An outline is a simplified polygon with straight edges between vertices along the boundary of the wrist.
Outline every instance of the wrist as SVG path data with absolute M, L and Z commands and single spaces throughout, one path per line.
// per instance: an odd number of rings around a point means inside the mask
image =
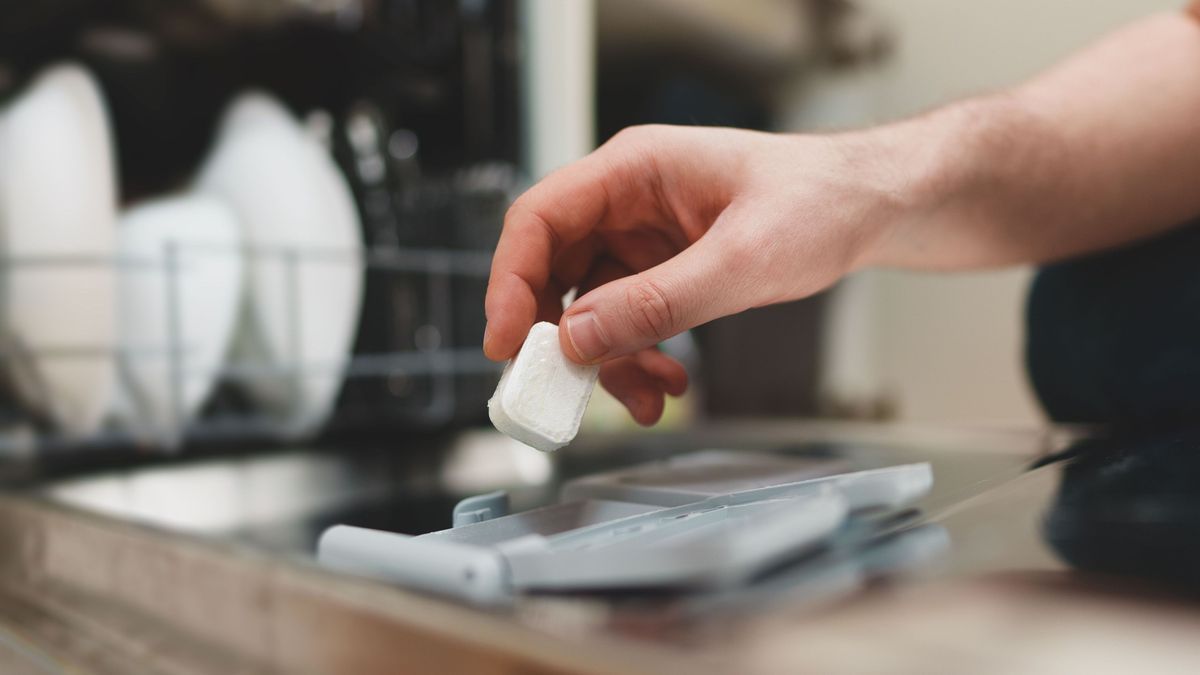
M 970 259 L 971 229 L 965 221 L 992 220 L 1006 207 L 1012 177 L 1020 177 L 1029 159 L 1026 155 L 1040 134 L 1033 116 L 1015 94 L 1002 93 L 957 102 L 933 112 L 865 132 L 878 150 L 879 164 L 884 168 L 890 205 L 869 250 L 863 255 L 863 266 L 954 267 Z

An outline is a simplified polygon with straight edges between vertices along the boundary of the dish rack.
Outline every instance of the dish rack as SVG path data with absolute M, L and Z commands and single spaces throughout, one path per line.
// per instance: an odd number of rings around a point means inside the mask
M 486 360 L 478 347 L 483 325 L 463 326 L 455 318 L 455 302 L 482 292 L 490 268 L 491 250 L 374 246 L 353 252 L 282 246 L 231 251 L 251 264 L 269 261 L 282 266 L 284 278 L 296 282 L 304 265 L 355 265 L 369 278 L 395 279 L 393 286 L 419 296 L 422 311 L 399 330 L 412 333 L 412 347 L 350 354 L 342 366 L 343 400 L 356 383 L 373 380 L 399 393 L 393 400 L 378 400 L 379 410 L 369 411 L 338 403 L 321 433 L 351 432 L 398 426 L 432 428 L 464 420 L 461 399 L 476 400 L 497 380 L 501 365 Z M 79 437 L 58 431 L 11 387 L 5 386 L 0 397 L 0 457 L 97 449 L 129 449 L 174 451 L 189 445 L 262 441 L 302 441 L 285 421 L 252 408 L 239 393 L 239 383 L 256 378 L 304 378 L 340 366 L 301 359 L 287 363 L 225 362 L 218 371 L 213 392 L 200 414 L 170 437 L 149 439 L 110 421 L 100 432 Z M 163 290 L 168 308 L 167 345 L 141 346 L 86 344 L 41 350 L 20 344 L 5 326 L 0 351 L 0 371 L 9 386 L 18 371 L 28 373 L 31 361 L 51 362 L 58 359 L 112 359 L 116 364 L 117 387 L 131 387 L 132 369 L 139 359 L 166 359 L 167 390 L 174 405 L 179 405 L 187 377 L 196 376 L 185 369 L 185 337 L 180 332 L 179 260 L 184 244 L 172 243 L 166 251 Z M 0 257 L 0 270 L 78 271 L 110 267 L 118 274 L 156 264 L 146 259 L 94 256 Z M 295 289 L 286 294 L 288 325 L 298 326 L 306 306 Z M 404 395 L 400 381 L 425 385 L 425 397 Z M 378 312 L 381 308 L 363 304 L 361 313 Z M 476 312 L 482 318 L 482 302 Z
M 332 436 L 370 441 L 387 434 L 486 424 L 486 404 L 503 367 L 482 356 L 483 304 L 492 253 L 508 206 L 522 187 L 517 171 L 502 163 L 483 163 L 440 177 L 412 177 L 403 185 L 386 189 L 388 209 L 371 209 L 369 191 L 355 183 L 363 230 L 363 248 L 351 251 L 285 245 L 213 249 L 211 244 L 168 242 L 162 255 L 148 260 L 109 255 L 0 256 L 0 458 L 78 455 L 80 451 L 98 450 L 170 453 L 197 446 L 241 446 L 266 443 L 297 443 Z M 174 421 L 187 418 L 180 406 L 187 378 L 198 376 L 187 371 L 186 336 L 181 335 L 184 298 L 180 282 L 194 248 L 203 247 L 205 255 L 241 255 L 247 275 L 259 264 L 280 269 L 286 290 L 278 294 L 287 326 L 301 326 L 306 305 L 299 288 L 308 266 L 349 265 L 363 274 L 360 316 L 353 344 L 343 363 L 322 363 L 291 350 L 283 360 L 226 360 L 216 372 L 215 386 L 198 414 L 166 435 L 150 436 L 112 419 L 98 432 L 84 435 L 62 432 L 17 383 L 16 377 L 28 378 L 32 364 L 59 359 L 105 359 L 115 362 L 117 386 L 129 392 L 133 368 L 154 358 L 170 380 L 165 388 Z M 162 275 L 166 326 L 160 344 L 132 345 L 91 343 L 84 337 L 68 348 L 42 349 L 14 340 L 5 290 L 14 274 L 28 270 L 72 272 L 100 269 L 119 275 L 146 270 Z M 289 420 L 255 406 L 245 384 L 272 380 L 328 377 L 331 369 L 339 370 L 342 382 L 332 414 L 317 428 L 298 433 Z M 134 414 L 146 402 L 133 400 Z M 60 311 L 73 311 L 65 301 Z

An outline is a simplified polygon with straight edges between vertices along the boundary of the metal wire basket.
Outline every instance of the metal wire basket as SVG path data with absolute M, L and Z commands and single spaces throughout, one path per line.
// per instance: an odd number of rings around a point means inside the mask
M 363 429 L 380 426 L 445 424 L 453 419 L 464 375 L 492 382 L 500 367 L 486 360 L 477 346 L 468 347 L 463 340 L 455 340 L 455 283 L 483 284 L 490 268 L 490 251 L 441 248 L 374 247 L 355 252 L 281 247 L 225 251 L 218 254 L 243 256 L 247 261 L 274 261 L 292 285 L 284 309 L 290 327 L 302 326 L 306 303 L 296 285 L 307 265 L 350 265 L 365 275 L 400 279 L 422 291 L 421 312 L 400 329 L 414 336 L 410 347 L 370 352 L 347 353 L 344 360 L 318 362 L 298 352 L 269 363 L 243 359 L 226 361 L 213 373 L 189 369 L 190 346 L 181 324 L 185 300 L 180 291 L 188 245 L 170 242 L 161 261 L 103 256 L 42 256 L 4 259 L 0 267 L 0 286 L 9 287 L 11 275 L 78 273 L 88 270 L 119 274 L 161 273 L 165 307 L 164 344 L 99 344 L 82 335 L 76 344 L 47 347 L 22 342 L 19 327 L 4 323 L 0 364 L 5 383 L 0 414 L 0 452 L 10 456 L 41 452 L 77 451 L 92 448 L 154 448 L 174 451 L 188 444 L 261 440 L 297 440 L 326 428 Z M 115 365 L 117 388 L 134 393 L 134 369 L 152 359 L 161 362 L 162 386 L 176 421 L 170 433 L 149 435 L 109 419 L 101 429 L 80 435 L 59 429 L 45 412 L 52 407 L 50 388 L 40 379 L 38 366 L 66 362 L 109 361 Z M 287 417 L 259 409 L 239 393 L 247 383 L 266 379 L 299 382 L 307 378 L 333 375 L 349 383 L 372 381 L 387 383 L 399 380 L 426 382 L 432 395 L 418 402 L 404 400 L 380 401 L 381 410 L 348 409 L 340 405 L 320 428 L 299 432 Z M 213 394 L 198 415 L 190 419 L 182 404 L 189 378 L 215 376 Z M 148 403 L 132 395 L 133 414 Z M 364 306 L 363 312 L 379 311 L 377 307 Z M 9 316 L 0 304 L 0 318 Z

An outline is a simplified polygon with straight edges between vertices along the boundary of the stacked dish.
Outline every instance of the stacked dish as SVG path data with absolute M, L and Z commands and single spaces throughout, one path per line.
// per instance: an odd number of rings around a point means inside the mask
M 197 189 L 225 199 L 241 222 L 249 257 L 246 299 L 231 355 L 235 364 L 250 365 L 255 371 L 243 380 L 245 388 L 260 407 L 276 418 L 291 435 L 306 435 L 320 427 L 330 413 L 339 390 L 358 319 L 363 280 L 361 228 L 350 190 L 326 151 L 278 102 L 259 92 L 242 95 L 230 105 L 221 124 L 217 144 L 198 176 Z
M 2 285 L 2 320 L 8 373 L 20 398 L 32 409 L 72 436 L 91 435 L 99 430 L 110 405 L 115 377 L 116 307 L 116 273 L 111 263 L 116 249 L 116 188 L 113 151 L 104 104 L 95 81 L 82 67 L 62 64 L 44 71 L 0 116 L 0 256 L 4 257 Z
M 351 192 L 325 149 L 283 105 L 261 92 L 237 97 L 224 114 L 214 146 L 190 190 L 133 206 L 118 218 L 114 152 L 105 105 L 94 78 L 81 66 L 66 63 L 46 70 L 0 113 L 0 354 L 3 369 L 21 403 L 57 429 L 76 439 L 100 435 L 109 419 L 145 440 L 172 445 L 181 439 L 227 371 L 282 434 L 293 438 L 314 433 L 327 420 L 340 387 L 358 319 L 363 279 L 361 230 Z
M 241 249 L 241 225 L 224 201 L 202 194 L 185 194 L 144 203 L 123 213 L 119 235 L 121 259 L 119 321 L 125 369 L 114 412 L 119 422 L 145 440 L 174 443 L 200 410 L 220 376 L 239 314 L 243 289 L 243 259 Z

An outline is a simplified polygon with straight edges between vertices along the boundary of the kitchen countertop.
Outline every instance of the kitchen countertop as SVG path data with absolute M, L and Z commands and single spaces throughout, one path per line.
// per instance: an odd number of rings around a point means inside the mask
M 550 501 L 562 479 L 707 447 L 838 458 L 854 469 L 925 460 L 934 465 L 935 487 L 903 529 L 937 531 L 947 546 L 883 573 L 864 574 L 858 561 L 869 550 L 832 551 L 774 570 L 742 588 L 710 593 L 524 595 L 506 607 L 487 610 L 318 568 L 312 560 L 312 543 L 325 525 L 346 522 L 415 534 L 448 526 L 449 507 L 461 496 L 500 486 L 462 479 L 464 463 L 495 461 L 449 442 L 458 451 L 434 454 L 417 447 L 298 449 L 179 461 L 39 479 L 37 470 L 0 498 L 0 664 L 6 672 L 184 673 L 623 672 L 1022 672 L 1184 670 L 1199 657 L 1200 609 L 1187 576 L 1155 559 L 1190 558 L 1175 542 L 1181 526 L 1146 528 L 1143 521 L 1162 524 L 1162 503 L 1187 512 L 1191 504 L 1173 487 L 1172 501 L 1146 501 L 1146 485 L 1163 485 L 1191 471 L 1183 456 L 1192 436 L 1185 434 L 1086 441 L 1070 430 L 987 430 L 797 423 L 712 427 L 685 433 L 586 437 L 543 465 L 517 453 L 509 470 L 493 465 L 491 475 L 504 476 L 520 509 Z M 1092 507 L 1096 503 L 1136 504 L 1122 512 Z M 1151 530 L 1163 536 L 1149 542 L 1135 538 Z M 1132 546 L 1140 555 L 1112 555 Z

